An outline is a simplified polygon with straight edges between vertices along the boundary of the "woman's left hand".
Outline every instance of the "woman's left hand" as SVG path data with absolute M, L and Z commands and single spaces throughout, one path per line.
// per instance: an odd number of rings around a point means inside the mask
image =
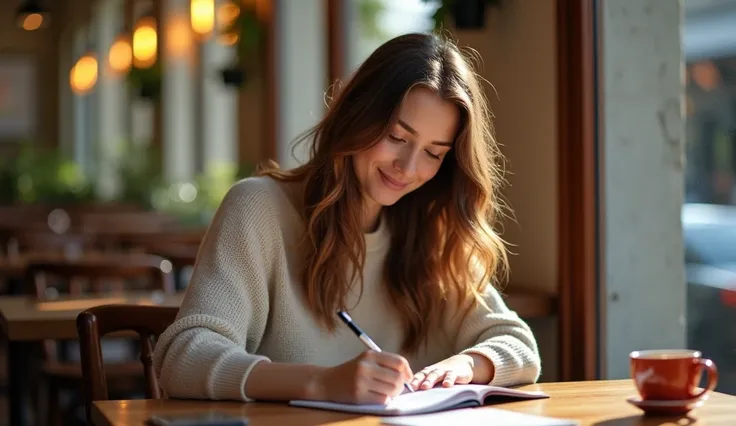
M 433 388 L 438 383 L 442 383 L 442 387 L 450 387 L 456 384 L 469 384 L 473 379 L 474 373 L 473 369 L 474 361 L 471 356 L 462 354 L 453 356 L 435 364 L 427 367 L 416 373 L 409 385 L 415 390 L 425 390 Z

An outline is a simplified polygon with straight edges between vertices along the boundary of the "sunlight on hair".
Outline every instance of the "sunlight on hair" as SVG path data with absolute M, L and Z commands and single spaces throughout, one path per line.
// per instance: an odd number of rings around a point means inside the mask
M 373 146 L 386 137 L 389 128 L 396 120 L 396 113 L 409 90 L 418 85 L 426 87 L 457 106 L 461 113 L 461 125 L 452 146 L 435 176 L 391 205 L 382 208 L 393 237 L 384 274 L 391 300 L 395 304 L 407 331 L 403 350 L 415 350 L 425 341 L 430 330 L 441 325 L 448 315 L 462 315 L 479 303 L 486 307 L 482 300 L 488 286 L 500 286 L 508 277 L 507 247 L 494 226 L 507 209 L 499 197 L 499 190 L 503 183 L 503 157 L 494 136 L 491 112 L 475 67 L 479 54 L 460 50 L 449 38 L 417 33 L 399 36 L 383 44 L 371 54 L 348 81 L 334 86 L 326 98 L 329 105 L 327 115 L 313 128 L 301 136 L 297 142 L 310 144 L 310 160 L 294 170 L 281 170 L 274 164 L 262 166 L 258 173 L 285 182 L 303 182 L 302 205 L 307 228 L 301 247 L 306 256 L 302 279 L 308 306 L 312 306 L 316 317 L 332 331 L 336 326 L 334 311 L 343 307 L 353 280 L 362 285 L 361 271 L 366 248 L 360 221 L 364 200 L 352 162 L 355 155 Z M 353 271 L 350 278 L 344 271 Z

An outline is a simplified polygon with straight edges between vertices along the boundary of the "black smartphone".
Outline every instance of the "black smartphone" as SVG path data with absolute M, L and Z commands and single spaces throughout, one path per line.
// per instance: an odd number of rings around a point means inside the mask
M 215 412 L 187 415 L 169 415 L 153 416 L 148 419 L 146 423 L 147 426 L 248 426 L 248 418 L 233 416 Z

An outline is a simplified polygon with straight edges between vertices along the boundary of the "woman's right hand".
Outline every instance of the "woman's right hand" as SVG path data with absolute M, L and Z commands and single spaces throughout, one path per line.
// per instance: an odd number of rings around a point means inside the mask
M 401 394 L 405 382 L 409 381 L 413 376 L 410 366 L 405 358 L 394 353 L 367 351 L 347 362 L 324 370 L 319 378 L 320 399 L 335 402 L 355 404 L 384 404 L 392 397 Z

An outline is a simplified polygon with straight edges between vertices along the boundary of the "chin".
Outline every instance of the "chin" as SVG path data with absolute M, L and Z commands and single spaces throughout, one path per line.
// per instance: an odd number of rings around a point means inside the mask
M 372 198 L 381 206 L 384 207 L 388 207 L 393 205 L 400 200 L 401 197 L 396 197 L 380 196 L 381 195 Z
M 388 207 L 394 204 L 400 200 L 405 194 L 387 193 L 390 191 L 378 190 L 370 194 L 373 200 L 380 205 L 384 207 Z

